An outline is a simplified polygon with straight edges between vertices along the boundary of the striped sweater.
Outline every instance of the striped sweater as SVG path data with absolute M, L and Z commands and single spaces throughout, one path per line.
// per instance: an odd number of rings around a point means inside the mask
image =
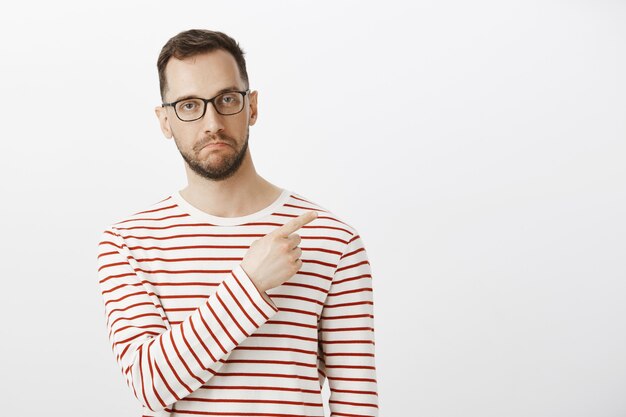
M 131 392 L 142 405 L 143 416 L 187 416 L 192 415 L 281 417 L 324 416 L 321 388 L 328 378 L 330 394 L 328 406 L 332 416 L 378 416 L 378 407 L 375 362 L 372 276 L 363 241 L 355 229 L 327 210 L 296 193 L 283 188 L 282 194 L 269 206 L 253 214 L 230 218 L 213 216 L 191 205 L 177 191 L 147 209 L 128 216 L 106 228 L 100 238 L 97 258 L 99 286 L 103 298 L 104 314 L 114 357 Z M 253 241 L 309 210 L 319 212 L 316 219 L 299 229 L 302 266 L 299 272 L 281 285 L 266 291 L 271 301 L 266 300 L 239 264 Z

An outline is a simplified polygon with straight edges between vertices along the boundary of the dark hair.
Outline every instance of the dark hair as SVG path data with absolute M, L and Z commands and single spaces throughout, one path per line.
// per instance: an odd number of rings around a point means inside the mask
M 236 41 L 227 35 L 221 32 L 202 29 L 193 29 L 184 31 L 169 39 L 162 49 L 158 58 L 157 64 L 159 79 L 161 98 L 164 99 L 165 92 L 168 88 L 165 73 L 165 68 L 170 58 L 183 59 L 207 52 L 222 49 L 230 53 L 234 58 L 238 66 L 241 77 L 244 82 L 245 89 L 249 89 L 249 83 L 244 56 L 244 52 Z

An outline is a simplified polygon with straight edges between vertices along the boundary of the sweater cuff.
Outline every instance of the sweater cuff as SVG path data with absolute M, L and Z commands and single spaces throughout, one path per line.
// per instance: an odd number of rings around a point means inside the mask
M 274 302 L 268 302 L 254 283 L 239 264 L 232 270 L 233 276 L 238 283 L 242 291 L 244 300 L 249 307 L 249 314 L 253 314 L 262 321 L 266 321 L 272 316 L 280 310 L 278 308 Z M 271 299 L 268 294 L 268 299 Z

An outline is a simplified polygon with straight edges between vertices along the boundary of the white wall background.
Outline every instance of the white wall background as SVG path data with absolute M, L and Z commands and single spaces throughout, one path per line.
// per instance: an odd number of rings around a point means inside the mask
M 1 381 L 2 415 L 139 416 L 139 408 L 116 366 L 108 342 L 96 274 L 96 242 L 103 227 L 186 186 L 183 162 L 173 142 L 163 139 L 152 108 L 159 103 L 156 59 L 163 43 L 181 30 L 197 27 L 222 30 L 238 40 L 246 53 L 252 88 L 259 90 L 260 119 L 251 130 L 251 152 L 260 175 L 310 198 L 346 219 L 362 233 L 374 274 L 376 342 L 381 416 L 468 417 L 626 417 L 626 2 L 605 0 L 427 1 L 173 2 L 172 1 L 38 2 L 3 7 L 0 14 L 1 214 Z

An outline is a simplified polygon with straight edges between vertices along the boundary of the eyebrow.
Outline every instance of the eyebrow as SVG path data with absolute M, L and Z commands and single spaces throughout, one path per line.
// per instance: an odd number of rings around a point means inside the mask
M 240 91 L 238 86 L 229 86 L 219 90 L 215 95 L 216 96 L 226 92 L 235 91 Z M 177 98 L 174 100 L 171 101 L 173 102 L 193 98 L 201 98 L 197 95 L 193 94 L 188 94 L 190 95 L 185 95 Z

